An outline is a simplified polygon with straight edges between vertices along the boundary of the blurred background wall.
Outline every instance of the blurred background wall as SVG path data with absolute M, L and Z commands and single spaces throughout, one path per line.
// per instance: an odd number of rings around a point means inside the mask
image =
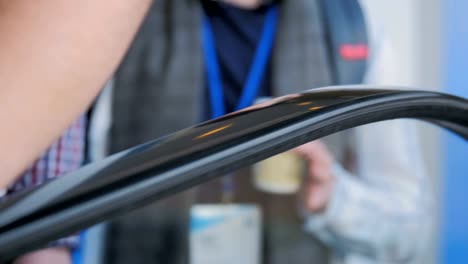
M 467 200 L 468 196 L 468 147 L 466 142 L 446 132 L 443 136 L 443 154 L 444 159 L 442 189 L 441 225 L 440 234 L 440 257 L 441 263 L 467 263 L 468 255 L 468 204 Z M 443 47 L 442 76 L 445 90 L 450 93 L 463 96 L 468 98 L 468 1 L 464 0 L 444 0 L 442 9 L 443 19 Z

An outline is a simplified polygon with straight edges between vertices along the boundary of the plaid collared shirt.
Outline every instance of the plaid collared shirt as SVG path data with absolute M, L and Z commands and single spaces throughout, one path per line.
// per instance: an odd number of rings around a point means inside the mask
M 16 192 L 32 186 L 36 186 L 42 184 L 50 179 L 55 178 L 80 167 L 84 158 L 85 135 L 86 125 L 86 120 L 85 116 L 82 116 L 72 124 L 57 141 L 55 141 L 47 151 L 32 165 L 14 185 L 10 188 L 9 193 Z
M 69 172 L 78 169 L 82 164 L 84 159 L 86 136 L 86 117 L 84 114 L 70 126 L 59 139 L 55 141 L 45 153 L 38 159 L 8 191 L 7 195 L 24 189 L 43 184 L 48 180 L 61 176 Z M 79 236 L 70 236 L 51 243 L 50 246 L 63 246 L 73 248 L 77 246 L 79 241 Z

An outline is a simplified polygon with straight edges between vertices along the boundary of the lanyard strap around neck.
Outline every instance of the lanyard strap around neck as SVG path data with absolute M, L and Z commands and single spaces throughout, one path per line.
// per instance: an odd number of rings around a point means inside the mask
M 276 5 L 271 5 L 265 17 L 263 29 L 260 40 L 256 49 L 251 67 L 250 69 L 239 100 L 235 110 L 240 110 L 253 104 L 257 96 L 260 85 L 266 70 L 266 66 L 270 56 L 273 45 L 278 17 L 278 11 Z M 208 17 L 204 15 L 202 23 L 202 41 L 203 53 L 206 67 L 206 71 L 209 91 L 209 96 L 211 108 L 211 117 L 216 118 L 226 114 L 226 108 L 224 102 L 224 93 L 222 84 L 219 64 L 217 56 L 213 30 Z

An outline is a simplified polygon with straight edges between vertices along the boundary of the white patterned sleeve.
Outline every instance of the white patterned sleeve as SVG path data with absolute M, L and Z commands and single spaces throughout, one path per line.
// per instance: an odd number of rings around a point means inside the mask
M 408 260 L 419 254 L 428 241 L 424 238 L 430 225 L 432 204 L 428 197 L 428 180 L 425 174 L 417 128 L 414 120 L 392 120 L 373 124 L 357 128 L 356 132 L 358 167 L 356 175 L 352 175 L 337 164 L 334 169 L 336 180 L 334 192 L 327 208 L 322 214 L 307 214 L 305 227 L 342 255 L 354 257 L 358 255 L 370 259 L 381 259 L 392 260 L 394 264 L 401 260 Z M 367 84 L 390 85 L 404 85 L 399 77 L 398 59 L 390 44 L 374 26 L 371 33 L 371 58 L 366 78 Z

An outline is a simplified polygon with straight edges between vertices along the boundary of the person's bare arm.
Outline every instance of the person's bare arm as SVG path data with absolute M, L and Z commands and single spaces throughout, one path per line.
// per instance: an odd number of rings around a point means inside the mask
M 81 0 L 77 1 L 63 0 L 0 0 L 0 129 L 0 190 L 9 184 L 52 143 L 68 125 L 83 112 L 115 69 L 134 35 L 152 0 Z
M 69 250 L 65 248 L 50 248 L 32 252 L 22 256 L 13 262 L 15 264 L 51 264 L 49 263 L 58 264 L 72 264 L 72 261 Z

